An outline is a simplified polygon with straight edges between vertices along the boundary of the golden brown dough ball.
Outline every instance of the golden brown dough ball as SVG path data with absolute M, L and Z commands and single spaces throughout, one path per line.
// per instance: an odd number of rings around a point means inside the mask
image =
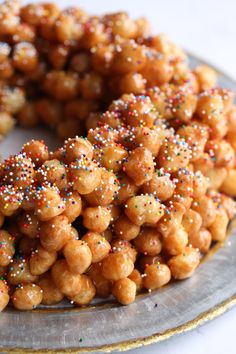
M 14 243 L 14 237 L 11 236 L 8 232 L 4 230 L 0 230 L 0 266 L 5 267 L 9 265 L 15 252 Z
M 36 275 L 40 275 L 48 271 L 55 262 L 57 258 L 57 253 L 54 251 L 48 251 L 44 248 L 42 246 L 38 246 L 36 250 L 31 254 L 29 262 L 30 270 L 31 274 Z
M 111 219 L 111 212 L 109 208 L 107 207 L 97 206 L 99 207 L 90 207 L 86 208 L 83 212 L 83 224 L 87 229 L 91 231 L 100 233 L 106 230 L 108 227 L 110 223 Z
M 81 275 L 79 274 L 74 274 L 70 272 L 66 260 L 62 259 L 60 259 L 52 266 L 51 273 L 52 279 L 55 285 L 60 291 L 62 293 L 66 296 L 71 297 L 75 296 L 78 292 L 80 288 L 81 284 Z
M 19 258 L 15 258 L 11 264 L 9 268 L 9 270 L 7 278 L 8 283 L 12 285 L 16 285 L 22 283 L 33 283 L 37 281 L 38 280 L 38 276 L 31 274 L 30 270 L 29 261 L 28 259 L 21 256 Z
M 171 198 L 173 194 L 175 189 L 175 185 L 168 174 L 164 174 L 160 171 L 156 172 L 154 172 L 151 180 L 143 184 L 142 189 L 143 193 L 152 194 L 156 197 L 162 201 L 163 201 L 167 200 Z
M 59 215 L 64 212 L 65 208 L 65 205 L 61 197 L 60 197 L 58 188 L 53 186 L 47 185 L 46 186 L 42 186 L 36 193 L 36 207 L 35 212 L 37 216 L 40 221 L 47 221 L 53 218 L 54 217 Z
M 190 247 L 186 247 L 182 253 L 178 255 L 173 257 L 168 261 L 168 265 L 170 269 L 172 276 L 176 279 L 184 279 L 192 276 L 193 273 L 199 264 L 200 260 L 200 255 L 198 250 Z
M 119 181 L 116 176 L 113 172 L 102 169 L 102 173 L 100 182 L 98 186 L 90 193 L 85 195 L 85 199 L 90 205 L 97 206 L 106 206 L 110 204 L 115 199 L 117 192 L 119 188 Z
M 208 227 L 214 222 L 216 215 L 216 206 L 214 202 L 210 197 L 205 195 L 206 196 L 203 196 L 194 200 L 192 204 L 192 209 L 199 213 L 201 215 L 202 219 L 202 226 L 207 228 Z
M 188 165 L 192 155 L 191 150 L 189 146 L 184 139 L 179 139 L 176 137 L 171 137 L 173 138 L 166 139 L 162 146 L 161 146 L 159 154 L 156 160 L 158 165 L 158 166 L 163 168 L 168 172 L 172 173 L 177 171 L 180 168 L 184 168 Z
M 66 169 L 63 163 L 63 162 L 60 161 L 56 159 L 51 159 L 53 160 L 48 160 L 44 162 L 40 168 L 37 171 L 36 177 L 38 181 L 42 184 L 46 183 L 50 183 L 51 185 L 55 186 L 60 190 L 66 189 L 67 187 L 67 176 Z
M 81 282 L 80 287 L 78 293 L 74 296 L 70 298 L 72 302 L 76 304 L 76 305 L 83 306 L 87 305 L 91 302 L 94 297 L 96 293 L 96 289 L 91 279 L 86 275 L 81 275 Z
M 212 240 L 215 241 L 223 241 L 225 238 L 227 233 L 227 229 L 229 221 L 229 219 L 225 209 L 221 208 L 217 208 L 219 209 L 216 209 L 216 214 L 214 222 L 210 225 L 209 230 L 212 236 Z
M 23 147 L 22 152 L 26 154 L 27 158 L 28 156 L 36 166 L 40 166 L 42 164 L 47 160 L 49 155 L 48 152 L 48 148 L 45 144 L 44 141 L 41 141 L 32 139 L 32 140 L 26 143 Z
M 5 111 L 14 114 L 18 112 L 24 105 L 25 101 L 25 95 L 24 91 L 21 88 L 17 87 L 10 88 L 5 86 L 6 87 L 0 87 L 0 101 L 1 111 Z
M 39 237 L 41 245 L 48 251 L 60 251 L 70 238 L 71 229 L 71 225 L 70 225 L 67 217 L 63 215 L 58 215 L 60 216 L 56 216 L 48 221 L 43 222 L 41 225 L 39 233 Z
M 174 232 L 173 232 L 168 235 L 163 237 L 163 249 L 170 255 L 177 255 L 181 253 L 187 245 L 188 243 L 188 235 L 184 228 L 180 225 L 178 229 Z
M 20 287 L 16 289 L 11 298 L 14 307 L 19 310 L 32 310 L 36 308 L 41 302 L 43 297 L 43 293 L 42 289 L 38 286 L 34 284 L 24 284 L 20 286 Z
M 13 128 L 15 124 L 15 121 L 13 117 L 7 112 L 0 112 L 0 135 L 3 136 L 7 135 Z
M 102 169 L 98 167 L 97 163 L 85 157 L 81 157 L 83 158 L 78 159 L 70 164 L 69 169 L 69 179 L 72 184 L 72 188 L 79 193 L 83 195 L 89 194 L 93 192 L 99 185 L 101 181 L 102 175 Z
M 114 282 L 112 288 L 112 294 L 114 295 L 118 302 L 122 304 L 123 305 L 127 305 L 133 302 L 134 302 L 136 294 L 136 286 L 135 282 L 128 278 L 123 278 L 125 279 L 120 279 Z
M 141 147 L 139 147 L 134 150 L 131 153 L 127 158 L 123 165 L 123 169 L 128 176 L 132 179 L 137 186 L 141 186 L 142 184 L 151 180 L 154 170 L 154 164 L 152 155 L 150 151 L 145 148 Z
M 26 154 L 18 154 L 20 155 L 10 156 L 9 159 L 5 160 L 3 167 L 4 176 L 3 177 L 3 182 L 10 184 L 19 188 L 20 189 L 24 189 L 30 186 L 34 181 L 34 165 L 31 160 L 24 155 Z
M 129 198 L 135 195 L 138 190 L 138 186 L 136 186 L 132 180 L 124 173 L 119 173 L 118 176 L 119 183 L 119 187 L 120 187 L 115 198 L 114 203 L 119 205 L 123 205 Z
M 115 222 L 113 228 L 114 226 L 114 231 L 117 238 L 129 241 L 136 238 L 138 235 L 140 231 L 140 226 L 136 225 L 132 222 L 129 219 L 126 215 L 122 214 Z
M 210 89 L 216 86 L 217 80 L 217 75 L 214 69 L 206 65 L 199 65 L 193 71 L 196 76 L 198 83 L 200 91 L 203 91 L 207 89 Z
M 145 274 L 144 272 L 145 277 L 143 279 L 143 285 L 146 289 L 150 289 L 152 290 L 157 289 L 161 287 L 169 282 L 171 278 L 171 274 L 170 270 L 168 266 L 164 264 L 156 263 L 157 264 L 148 265 L 145 269 Z
M 10 298 L 8 294 L 8 287 L 5 281 L 0 279 L 0 312 L 2 312 L 7 305 L 9 301 Z
M 41 303 L 48 306 L 58 304 L 62 300 L 64 296 L 55 285 L 50 274 L 51 273 L 47 273 L 41 276 L 37 283 L 37 285 L 42 289 L 43 293 L 42 301 Z
M 103 236 L 98 233 L 90 232 L 88 232 L 83 236 L 82 241 L 84 241 L 88 246 L 89 247 L 92 254 L 92 263 L 100 262 L 101 260 L 107 256 L 110 251 L 111 247 L 109 243 Z
M 231 169 L 227 171 L 227 173 L 226 177 L 223 182 L 223 183 L 220 188 L 220 191 L 232 197 L 235 197 L 236 195 L 236 186 L 235 182 L 236 174 L 236 169 Z
M 141 94 L 145 88 L 146 79 L 139 73 L 135 72 L 131 72 L 122 76 L 119 82 L 119 93 L 121 94 L 126 93 Z
M 124 252 L 116 252 L 108 255 L 102 262 L 102 274 L 105 278 L 109 280 L 114 281 L 128 277 L 132 272 L 134 268 L 134 264 L 128 254 Z
M 101 99 L 104 93 L 104 84 L 103 77 L 99 74 L 96 72 L 89 72 L 84 75 L 84 76 L 80 84 L 81 94 L 84 99 L 93 100 Z
M 137 72 L 139 71 L 145 66 L 146 62 L 146 57 L 145 48 L 141 45 L 137 44 L 134 40 L 127 40 L 122 43 L 115 48 L 114 59 L 113 58 L 112 69 L 116 72 L 121 74 L 125 74 L 131 72 Z M 126 59 L 129 58 L 129 60 Z
M 63 193 L 63 200 L 65 204 L 65 211 L 62 213 L 69 219 L 67 220 L 71 223 L 76 220 L 77 217 L 81 214 L 82 208 L 82 200 L 78 192 L 69 190 L 68 190 Z
M 209 250 L 212 240 L 212 236 L 210 232 L 206 229 L 203 228 L 198 231 L 194 233 L 193 231 L 190 235 L 189 233 L 189 245 L 190 245 L 195 248 L 200 249 L 198 250 L 202 253 L 207 253 Z
M 74 72 L 68 72 L 57 70 L 59 71 L 55 70 L 54 71 L 48 72 L 43 82 L 43 90 L 54 98 L 60 100 L 58 101 L 63 101 L 67 100 L 72 99 L 78 94 L 78 87 L 79 89 L 78 82 L 78 77 L 76 73 Z
M 161 58 L 159 54 L 155 51 L 148 48 L 147 55 L 148 58 L 145 65 L 140 72 L 147 81 L 147 87 L 159 86 L 169 82 L 172 78 L 173 74 L 173 67 L 167 59 Z
M 12 56 L 13 60 L 13 64 L 15 68 L 26 73 L 35 70 L 38 64 L 38 55 L 36 49 L 33 44 L 32 44 L 28 42 L 23 42 L 16 44 L 13 48 L 13 52 Z
M 142 95 L 138 96 L 133 96 L 135 95 L 131 94 L 130 97 L 125 104 L 123 109 L 121 109 L 121 114 L 125 117 L 127 125 L 131 127 L 141 127 L 145 126 L 151 128 L 155 123 L 156 119 L 157 119 L 159 114 L 154 105 L 150 99 L 150 97 Z
M 23 234 L 30 238 L 35 238 L 38 236 L 39 228 L 40 224 L 37 217 L 33 211 L 25 211 L 19 216 L 18 221 L 18 223 L 19 231 Z
M 23 193 L 19 192 L 17 187 L 14 187 L 5 185 L 0 187 L 0 213 L 4 216 L 10 216 L 14 214 L 19 208 L 22 202 L 23 198 Z
M 153 197 L 155 196 L 147 195 L 138 195 L 140 196 L 131 197 L 127 202 L 125 206 L 125 213 L 132 222 L 137 225 L 140 226 L 144 224 L 148 224 L 152 225 L 156 224 L 163 215 L 164 211 L 164 207 Z
M 83 157 L 87 157 L 88 159 L 92 159 L 93 157 L 93 147 L 91 143 L 86 139 L 77 136 L 74 138 L 70 138 L 64 143 L 65 155 L 66 161 L 69 163 L 74 161 Z
M 101 262 L 97 262 L 99 263 L 93 263 L 89 269 L 87 273 L 92 280 L 96 288 L 96 295 L 100 297 L 108 297 L 111 293 L 111 289 L 112 283 L 103 276 L 101 272 Z
M 92 262 L 92 253 L 89 247 L 85 241 L 81 240 L 69 240 L 71 241 L 67 242 L 63 249 L 63 253 L 67 262 L 69 270 L 73 273 L 76 274 L 82 274 L 88 269 Z
M 134 244 L 138 252 L 145 254 L 145 255 L 154 256 L 158 255 L 161 251 L 162 249 L 162 245 L 161 236 L 155 228 L 150 228 L 144 227 L 141 231 L 138 236 L 134 239 Z

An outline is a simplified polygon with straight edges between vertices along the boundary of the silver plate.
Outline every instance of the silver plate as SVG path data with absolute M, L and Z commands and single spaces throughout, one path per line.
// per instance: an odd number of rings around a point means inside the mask
M 0 350 L 19 353 L 30 351 L 62 353 L 66 351 L 74 353 L 100 350 L 104 352 L 114 350 L 125 350 L 166 339 L 173 335 L 192 329 L 219 315 L 236 303 L 236 233 L 231 230 L 231 234 L 216 252 L 212 251 L 211 256 L 207 255 L 207 261 L 202 263 L 193 277 L 187 280 L 173 283 L 151 294 L 139 295 L 132 305 L 125 307 L 120 306 L 116 303 L 100 304 L 83 309 L 75 308 L 67 308 L 39 309 L 32 312 L 18 312 L 10 308 L 0 314 Z M 29 138 L 42 138 L 45 131 L 24 131 L 17 129 L 1 144 L 0 154 L 4 156 L 17 151 L 22 144 Z M 236 84 L 230 78 L 219 72 L 219 82 L 221 86 L 233 89 L 236 93 Z M 191 66 L 203 62 L 194 56 L 190 56 Z M 56 140 L 53 135 L 47 134 L 48 142 Z

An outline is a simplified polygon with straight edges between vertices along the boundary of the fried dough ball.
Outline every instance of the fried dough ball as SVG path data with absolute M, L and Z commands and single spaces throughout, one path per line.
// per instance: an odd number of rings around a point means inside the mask
M 92 263 L 94 263 L 102 261 L 102 259 L 106 257 L 110 251 L 111 247 L 109 243 L 103 236 L 98 233 L 91 232 L 87 232 L 83 237 L 82 240 L 86 243 L 90 250 L 92 254 Z
M 130 156 L 128 156 L 127 160 L 123 165 L 123 170 L 134 182 L 137 186 L 139 186 L 146 182 L 151 181 L 154 170 L 154 164 L 152 155 L 150 151 L 145 148 L 141 147 L 137 148 L 131 152 Z
M 99 184 L 98 185 L 91 193 L 87 194 L 84 196 L 86 200 L 90 205 L 97 206 L 106 206 L 110 204 L 114 199 L 119 188 L 119 182 L 116 176 L 113 172 L 102 169 L 101 179 Z
M 20 286 L 20 287 L 16 289 L 11 298 L 14 307 L 19 310 L 32 310 L 36 308 L 42 301 L 43 296 L 43 292 L 41 288 L 38 286 L 34 284 L 24 284 Z
M 134 239 L 134 244 L 138 252 L 142 253 L 149 256 L 154 256 L 158 255 L 161 251 L 162 247 L 161 236 L 157 231 L 155 228 L 147 228 L 147 227 L 142 229 L 138 236 Z
M 94 297 L 96 293 L 96 289 L 91 279 L 86 275 L 81 275 L 80 286 L 78 293 L 74 296 L 70 298 L 73 303 L 80 306 L 84 306 L 90 303 Z
M 8 294 L 8 286 L 7 286 L 5 281 L 0 279 L 0 312 L 2 312 L 7 305 L 9 301 L 10 298 Z
M 39 275 L 43 274 L 48 271 L 55 262 L 57 258 L 57 253 L 54 251 L 48 251 L 41 246 L 39 246 L 31 255 L 29 262 L 30 270 L 31 274 L 35 275 Z
M 69 167 L 69 179 L 72 183 L 72 185 L 73 189 L 83 195 L 89 194 L 93 192 L 99 185 L 101 181 L 102 175 L 102 169 L 98 167 L 97 163 L 85 157 L 81 157 L 83 158 L 78 159 L 74 162 L 71 163 Z
M 69 222 L 67 217 L 63 215 L 59 215 L 54 217 L 49 220 L 42 223 L 40 228 L 39 235 L 40 242 L 41 244 L 47 251 L 54 252 L 61 250 L 66 243 L 70 240 L 71 226 Z
M 128 277 L 132 272 L 134 268 L 134 265 L 127 253 L 121 252 L 117 251 L 119 252 L 112 253 L 107 256 L 102 262 L 102 269 L 101 267 L 102 274 L 105 278 L 109 280 L 114 281 Z
M 110 223 L 111 219 L 111 212 L 109 208 L 105 207 L 97 206 L 99 207 L 89 207 L 84 210 L 83 215 L 83 224 L 87 229 L 91 231 L 100 233 L 106 230 L 108 227 Z
M 122 278 L 124 279 L 120 279 L 114 282 L 112 288 L 112 293 L 115 297 L 119 303 L 120 303 L 123 305 L 127 305 L 133 302 L 134 302 L 136 294 L 136 286 L 135 282 L 128 278 Z
M 116 235 L 119 239 L 121 239 L 129 241 L 136 238 L 138 235 L 140 231 L 140 226 L 137 225 L 130 221 L 128 217 L 124 214 L 120 216 L 119 217 L 115 222 L 114 225 L 114 231 Z
M 37 281 L 39 276 L 31 274 L 30 269 L 29 261 L 25 258 L 24 257 L 14 258 L 9 268 L 8 277 L 7 275 L 7 280 L 10 285 L 16 285 L 22 283 L 33 283 Z
M 44 305 L 48 305 L 46 306 L 58 304 L 62 300 L 64 296 L 55 285 L 50 274 L 51 273 L 47 273 L 43 275 L 42 276 L 39 280 L 38 279 L 37 285 L 42 289 L 43 293 L 42 301 L 40 302 Z
M 150 224 L 152 225 L 157 223 L 162 216 L 164 212 L 164 207 L 151 195 L 138 195 L 140 196 L 131 197 L 127 202 L 125 206 L 125 213 L 132 222 L 137 225 L 140 226 L 144 224 Z
M 55 285 L 60 291 L 60 292 L 66 296 L 71 297 L 75 296 L 78 292 L 80 288 L 81 284 L 81 275 L 79 274 L 75 274 L 70 272 L 66 260 L 62 259 L 58 260 L 54 264 L 51 269 L 51 273 L 52 279 Z
M 61 197 L 60 196 L 58 188 L 48 185 L 45 186 L 42 186 L 36 193 L 36 202 L 35 200 L 36 206 L 35 213 L 40 221 L 47 221 L 63 213 L 65 209 L 65 205 Z
M 7 231 L 3 230 L 0 230 L 0 266 L 5 267 L 9 265 L 13 257 L 15 252 L 14 243 L 14 237 L 10 235 Z
M 145 276 L 143 279 L 143 285 L 146 289 L 150 289 L 152 290 L 157 289 L 161 287 L 169 282 L 171 278 L 171 274 L 170 270 L 168 266 L 164 264 L 156 263 L 157 264 L 148 265 L 145 269 Z
M 190 277 L 199 264 L 200 260 L 200 255 L 198 250 L 190 247 L 186 247 L 181 254 L 178 255 L 171 258 L 167 263 L 170 269 L 172 276 L 176 279 L 184 279 Z
M 63 249 L 63 253 L 67 262 L 69 270 L 73 273 L 76 274 L 82 274 L 88 269 L 92 262 L 92 253 L 88 245 L 85 241 L 81 240 L 69 240 L 71 241 L 67 242 Z

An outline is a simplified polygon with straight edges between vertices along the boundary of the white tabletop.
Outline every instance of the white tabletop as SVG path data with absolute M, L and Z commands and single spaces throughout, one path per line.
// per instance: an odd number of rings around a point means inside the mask
M 58 1 L 63 5 L 75 4 L 80 6 L 92 13 L 102 13 L 112 11 L 125 10 L 131 13 L 132 17 L 136 17 L 145 15 L 150 21 L 155 32 L 166 32 L 173 40 L 192 52 L 213 63 L 236 79 L 236 27 L 235 23 L 236 1 L 232 0 L 217 1 L 213 0 L 121 0 L 114 1 L 108 0 L 62 0 Z M 174 337 L 164 342 L 133 350 L 128 353 L 133 354 L 152 354 L 156 353 L 161 354 L 214 354 L 220 354 L 224 353 L 232 354 L 236 353 L 236 349 L 234 343 L 235 339 L 236 317 L 236 307 L 229 312 L 197 329 L 177 337 Z

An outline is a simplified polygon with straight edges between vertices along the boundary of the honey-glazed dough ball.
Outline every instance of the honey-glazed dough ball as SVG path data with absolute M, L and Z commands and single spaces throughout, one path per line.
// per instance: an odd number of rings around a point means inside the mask
M 14 241 L 14 237 L 4 230 L 0 230 L 0 266 L 5 267 L 9 265 L 13 257 L 15 252 Z
M 40 230 L 39 233 L 39 237 L 41 245 L 48 251 L 57 251 L 61 250 L 66 243 L 70 240 L 71 226 L 69 222 L 67 217 L 63 215 L 59 215 L 41 224 Z
M 9 301 L 10 298 L 8 294 L 8 287 L 5 281 L 1 279 L 0 280 L 0 312 L 2 312 L 7 305 Z
M 110 253 L 102 262 L 102 274 L 105 278 L 109 280 L 114 281 L 128 277 L 132 272 L 134 268 L 134 265 L 127 253 L 120 252 L 116 252 L 114 253 Z
M 101 180 L 99 184 L 91 193 L 87 194 L 84 196 L 86 201 L 91 205 L 96 206 L 106 206 L 110 204 L 111 204 L 115 197 L 119 188 L 119 181 L 116 176 L 113 172 L 102 169 L 102 171 Z
M 157 264 L 148 265 L 145 269 L 145 274 L 144 272 L 145 277 L 143 279 L 143 285 L 146 289 L 150 289 L 152 290 L 157 289 L 163 286 L 169 282 L 171 278 L 171 274 L 170 270 L 168 266 L 164 264 L 156 263 Z
M 136 294 L 136 286 L 135 282 L 128 278 L 123 278 L 125 279 L 120 279 L 114 282 L 112 288 L 112 294 L 114 295 L 118 302 L 122 304 L 123 305 L 127 305 L 133 302 L 134 302 Z
M 30 270 L 29 261 L 28 259 L 21 256 L 19 258 L 15 258 L 11 264 L 9 268 L 8 277 L 7 275 L 7 280 L 10 285 L 16 285 L 22 283 L 33 283 L 37 281 L 38 280 L 38 276 L 31 274 Z
M 98 233 L 90 232 L 88 232 L 83 236 L 82 241 L 84 241 L 88 246 L 89 247 L 92 254 L 92 263 L 94 263 L 102 261 L 102 259 L 106 257 L 110 251 L 111 247 L 109 243 L 103 236 Z
M 81 281 L 80 288 L 77 294 L 74 296 L 70 298 L 72 302 L 76 304 L 76 305 L 83 306 L 87 305 L 91 302 L 94 297 L 96 293 L 96 289 L 91 279 L 86 275 L 81 275 Z
M 52 279 L 55 285 L 60 291 L 62 293 L 66 296 L 71 297 L 75 296 L 78 292 L 81 286 L 81 275 L 79 274 L 75 274 L 70 272 L 66 260 L 62 259 L 60 259 L 52 266 L 51 273 Z
M 168 265 L 172 274 L 173 278 L 178 279 L 185 279 L 192 276 L 192 275 L 194 271 L 198 266 L 200 261 L 200 254 L 198 250 L 190 247 L 186 247 L 182 253 L 178 255 L 173 257 L 168 261 Z
M 154 169 L 154 164 L 152 155 L 150 151 L 145 148 L 141 147 L 139 147 L 134 150 L 131 153 L 127 158 L 126 162 L 123 165 L 123 170 L 134 182 L 137 186 L 141 186 L 142 184 L 151 180 L 153 175 Z
M 145 254 L 145 255 L 154 256 L 158 255 L 161 251 L 162 249 L 162 245 L 161 236 L 155 228 L 147 228 L 147 227 L 142 229 L 138 236 L 134 239 L 134 244 L 138 252 Z
M 42 246 L 38 246 L 36 250 L 31 254 L 29 261 L 30 270 L 31 274 L 36 275 L 40 275 L 47 272 L 55 262 L 57 258 L 57 253 L 54 251 L 48 251 L 44 248 Z
M 55 285 L 50 274 L 51 273 L 47 273 L 43 275 L 42 275 L 38 281 L 37 284 L 42 290 L 43 292 L 42 304 L 48 306 L 57 304 L 61 302 L 64 297 L 64 296 Z
M 43 297 L 43 293 L 42 289 L 38 286 L 34 284 L 24 284 L 20 286 L 20 287 L 16 289 L 11 298 L 14 307 L 19 310 L 32 310 L 36 308 L 41 302 Z
M 73 273 L 76 274 L 82 274 L 88 269 L 92 262 L 92 253 L 89 247 L 85 241 L 81 240 L 69 240 L 71 241 L 67 242 L 63 249 L 63 253 L 67 262 L 69 270 Z
M 157 201 L 152 195 L 138 195 L 140 196 L 131 197 L 127 202 L 125 206 L 125 213 L 132 222 L 137 225 L 140 226 L 144 224 L 149 224 L 153 225 L 157 223 L 164 213 L 164 206 Z
M 87 229 L 91 231 L 100 233 L 106 230 L 108 227 L 110 223 L 111 219 L 111 212 L 109 208 L 107 207 L 103 207 L 100 206 L 96 207 L 90 207 L 86 208 L 83 212 L 83 224 Z

